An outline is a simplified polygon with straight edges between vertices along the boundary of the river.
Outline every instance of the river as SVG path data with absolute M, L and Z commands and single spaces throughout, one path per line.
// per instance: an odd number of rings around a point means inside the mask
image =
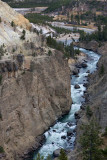
M 51 22 L 50 24 L 53 26 L 67 29 L 72 31 L 76 29 L 77 30 L 82 30 L 87 33 L 90 34 L 96 31 L 96 29 L 87 28 L 81 27 L 77 26 L 79 27 L 74 27 L 73 25 L 69 26 L 66 26 L 68 25 L 63 22 Z
M 83 98 L 84 92 L 87 89 L 84 87 L 84 83 L 88 83 L 87 78 L 88 74 L 90 74 L 86 71 L 90 71 L 90 73 L 93 73 L 97 68 L 97 63 L 100 57 L 101 56 L 96 53 L 82 48 L 79 48 L 80 50 L 81 51 L 87 55 L 87 68 L 81 68 L 79 72 L 79 77 L 77 77 L 73 75 L 71 81 L 71 95 L 73 103 L 71 107 L 71 109 L 68 115 L 64 116 L 62 119 L 58 120 L 54 126 L 50 128 L 47 132 L 45 132 L 46 141 L 42 147 L 40 148 L 39 153 L 45 158 L 49 155 L 53 155 L 53 153 L 56 149 L 63 148 L 67 150 L 71 150 L 74 149 L 76 135 L 75 131 L 76 125 L 75 113 L 80 110 L 81 105 L 84 103 L 85 99 Z M 81 87 L 79 89 L 75 89 L 75 84 L 77 84 Z M 71 132 L 72 133 L 71 136 L 67 136 L 67 132 Z M 36 159 L 36 155 L 35 154 L 34 159 Z M 64 139 L 61 137 L 64 136 Z

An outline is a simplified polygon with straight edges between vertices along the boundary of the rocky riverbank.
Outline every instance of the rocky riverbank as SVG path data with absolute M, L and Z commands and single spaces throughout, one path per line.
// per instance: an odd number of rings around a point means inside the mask
M 82 52 L 79 52 L 81 53 L 74 58 L 75 59 L 71 58 L 69 59 L 68 62 L 70 68 L 71 74 L 71 78 L 73 74 L 74 75 L 78 76 L 79 70 L 80 68 L 85 67 L 86 67 L 87 57 L 87 55 Z
M 86 100 L 85 104 L 81 107 L 81 109 L 78 113 L 77 128 L 76 133 L 77 131 L 75 150 L 68 154 L 68 158 L 74 160 L 78 160 L 82 159 L 81 154 L 81 147 L 79 142 L 81 134 L 82 134 L 81 125 L 85 123 L 88 123 L 89 119 L 87 119 L 86 112 L 86 106 L 90 106 L 91 111 L 92 109 L 93 114 L 92 118 L 94 117 L 101 128 L 100 131 L 100 133 L 104 133 L 104 131 L 107 126 L 107 116 L 106 118 L 107 112 L 107 66 L 107 44 L 106 42 L 102 44 L 103 45 L 99 47 L 99 43 L 94 41 L 87 43 L 78 43 L 77 45 L 84 48 L 95 51 L 100 54 L 101 54 L 101 57 L 98 63 L 98 68 L 96 72 L 94 74 L 90 74 L 88 78 L 89 83 L 88 84 L 87 91 L 85 92 L 86 96 Z M 106 148 L 106 144 L 104 142 L 104 144 Z M 102 69 L 102 65 L 103 67 L 103 72 Z

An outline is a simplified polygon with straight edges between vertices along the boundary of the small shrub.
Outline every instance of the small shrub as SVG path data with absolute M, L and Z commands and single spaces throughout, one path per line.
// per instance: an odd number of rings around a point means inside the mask
M 0 45 L 0 60 L 1 58 L 4 54 L 5 52 L 2 45 L 1 47 Z
M 23 71 L 22 74 L 23 76 L 25 73 L 25 71 Z
M 100 70 L 99 75 L 102 76 L 103 76 L 105 71 L 103 63 L 100 68 Z
M 51 36 L 47 37 L 47 45 L 50 47 L 63 52 L 64 51 L 64 47 L 62 42 L 57 42 L 55 39 L 51 38 Z
M 0 18 L 0 24 L 2 21 L 1 16 Z
M 52 51 L 50 49 L 48 52 L 48 56 L 51 56 L 52 55 Z
M 0 86 L 2 82 L 2 75 L 0 75 Z
M 93 113 L 88 105 L 86 108 L 86 114 L 89 119 L 91 117 Z
M 65 52 L 63 57 L 65 60 L 65 58 L 69 59 L 70 57 L 70 56 L 69 52 Z
M 41 153 L 38 153 L 36 160 L 43 160 L 45 158 L 39 154 Z
M 35 52 L 31 54 L 33 55 L 31 56 L 36 57 L 37 54 Z
M 25 40 L 25 36 L 23 34 L 20 38 L 21 40 Z
M 60 155 L 58 158 L 60 160 L 68 160 L 67 156 L 63 148 L 62 150 L 61 148 Z
M 2 120 L 2 115 L 0 111 L 0 120 Z
M 3 147 L 1 145 L 0 147 L 0 153 L 4 153 L 5 152 Z
M 20 38 L 21 40 L 25 40 L 25 36 L 26 32 L 24 29 L 22 32 L 22 36 Z
M 26 31 L 24 30 L 22 32 L 24 36 L 26 33 Z
M 106 126 L 104 134 L 103 135 L 103 136 L 107 136 L 107 128 Z
M 13 28 L 15 25 L 15 24 L 12 20 L 11 25 Z
M 15 52 L 16 51 L 14 47 L 12 51 L 13 52 Z
M 101 150 L 104 157 L 105 158 L 107 158 L 107 147 L 103 150 Z
M 52 160 L 52 157 L 49 155 L 48 154 L 47 160 Z
M 78 49 L 76 49 L 75 52 L 76 55 L 79 55 L 80 54 L 80 50 Z
M 101 41 L 100 43 L 99 41 L 99 47 L 103 46 L 102 45 Z

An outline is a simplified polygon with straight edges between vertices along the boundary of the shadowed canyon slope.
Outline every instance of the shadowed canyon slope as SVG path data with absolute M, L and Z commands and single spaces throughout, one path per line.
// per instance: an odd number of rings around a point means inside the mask
M 103 146 L 99 146 L 102 147 L 104 149 L 107 145 L 106 140 L 107 139 L 102 136 L 105 133 L 105 129 L 107 126 L 107 66 L 107 49 L 106 51 L 107 46 L 107 42 L 104 42 L 102 46 L 100 47 L 99 48 L 98 42 L 94 41 L 87 43 L 79 43 L 79 46 L 88 49 L 93 50 L 102 55 L 98 63 L 98 68 L 96 72 L 93 73 L 95 74 L 90 74 L 89 79 L 89 86 L 88 84 L 86 95 L 87 93 L 86 99 L 86 103 L 82 106 L 80 111 L 78 113 L 79 117 L 77 125 L 77 132 L 76 145 L 75 150 L 71 153 L 69 155 L 69 159 L 78 160 L 82 159 L 81 155 L 81 151 L 82 149 L 80 143 L 80 138 L 82 134 L 83 130 L 82 132 L 81 126 L 84 124 L 88 124 L 91 120 L 95 119 L 94 120 L 100 127 L 100 134 L 102 137 L 103 141 Z M 92 115 L 89 120 L 89 118 L 87 118 L 86 109 L 84 109 L 88 106 L 89 106 L 92 112 Z

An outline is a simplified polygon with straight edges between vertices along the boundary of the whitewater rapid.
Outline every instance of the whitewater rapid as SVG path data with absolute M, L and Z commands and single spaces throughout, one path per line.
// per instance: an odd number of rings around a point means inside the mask
M 101 56 L 96 53 L 82 48 L 79 48 L 80 50 L 81 51 L 87 55 L 87 62 L 84 62 L 87 64 L 87 68 L 80 68 L 79 73 L 79 77 L 73 75 L 71 81 L 71 95 L 73 103 L 71 107 L 71 109 L 68 115 L 65 116 L 56 122 L 57 123 L 46 132 L 45 133 L 46 141 L 42 147 L 40 148 L 39 153 L 46 159 L 47 156 L 49 155 L 53 155 L 53 153 L 56 149 L 63 148 L 67 150 L 71 150 L 74 149 L 76 134 L 75 130 L 76 128 L 76 124 L 75 113 L 80 110 L 81 105 L 84 103 L 85 99 L 83 98 L 84 92 L 86 89 L 84 86 L 85 83 L 88 83 L 87 78 L 87 77 L 89 73 L 87 72 L 93 73 L 97 68 L 97 63 L 100 57 Z M 75 84 L 77 84 L 81 87 L 79 89 L 75 89 Z M 68 131 L 72 132 L 72 134 L 71 136 L 67 136 L 67 132 L 70 132 Z M 61 137 L 63 136 L 67 137 L 64 139 Z M 37 154 L 35 154 L 34 159 L 35 160 Z

